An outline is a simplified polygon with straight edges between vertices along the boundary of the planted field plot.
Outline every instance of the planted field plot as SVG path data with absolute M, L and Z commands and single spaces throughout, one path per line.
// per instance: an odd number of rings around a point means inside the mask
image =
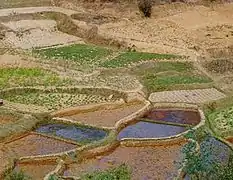
M 63 86 L 68 84 L 72 84 L 72 80 L 68 79 L 64 79 L 60 78 L 57 74 L 49 71 L 38 68 L 0 68 L 0 86 L 2 89 L 7 88 L 15 87 L 30 86 Z
M 149 90 L 149 92 L 166 90 L 171 89 L 183 87 L 194 84 L 201 84 L 210 83 L 213 81 L 212 80 L 201 73 L 194 67 L 192 63 L 188 62 L 149 62 L 151 63 L 146 63 L 135 67 L 131 69 L 132 73 L 140 78 L 141 83 Z
M 134 52 L 122 52 L 121 54 L 110 60 L 106 61 L 101 64 L 101 66 L 109 68 L 113 68 L 126 67 L 133 64 L 138 63 L 145 61 L 152 60 L 172 59 L 178 58 L 182 58 L 182 57 L 170 54 L 160 54 L 152 53 Z
M 93 125 L 100 127 L 114 127 L 115 123 L 121 119 L 128 116 L 137 111 L 141 109 L 144 105 L 145 104 L 134 104 L 126 106 L 125 106 L 113 109 L 103 109 L 91 112 L 75 114 L 76 115 L 68 116 L 64 117 L 64 118 L 73 120 L 74 121 L 81 122 L 86 124 Z
M 74 45 L 61 47 L 55 48 L 50 48 L 38 50 L 36 50 L 32 51 L 37 54 L 37 53 L 41 56 L 45 58 L 51 59 L 55 59 L 70 60 L 76 63 L 78 64 L 76 65 L 88 65 L 90 66 L 98 64 L 101 60 L 101 59 L 111 55 L 112 51 L 108 49 L 100 47 L 82 44 L 76 44 Z
M 104 130 L 90 127 L 73 125 L 69 124 L 62 124 L 56 123 L 58 124 L 51 124 L 43 125 L 37 128 L 36 131 L 37 132 L 59 137 L 70 140 L 75 141 L 76 141 L 81 144 L 86 144 L 91 142 L 100 140 L 104 138 L 108 135 L 108 132 Z
M 192 103 L 197 104 L 204 103 L 216 100 L 219 100 L 226 97 L 226 95 L 214 88 L 210 88 L 208 89 L 204 89 L 188 90 L 170 91 L 156 92 L 151 94 L 149 98 L 150 101 L 153 102 L 173 102 L 188 103 Z
M 52 138 L 47 137 L 40 135 L 34 134 L 30 134 L 26 136 L 14 141 L 10 142 L 4 145 L 9 149 L 10 152 L 15 154 L 18 157 L 26 156 L 43 155 L 54 153 L 58 153 L 66 151 L 73 149 L 77 147 L 77 145 L 75 144 L 68 143 L 63 141 Z
M 62 59 L 75 61 L 77 64 L 81 65 L 86 64 L 90 66 L 91 65 L 95 65 L 100 67 L 111 68 L 115 68 L 126 67 L 133 64 L 142 62 L 144 61 L 160 59 L 169 59 L 182 58 L 182 57 L 174 55 L 166 54 L 146 53 L 140 52 L 126 52 L 116 51 L 101 47 L 82 44 L 78 44 L 74 45 L 55 48 L 51 48 L 39 50 L 35 50 L 34 53 L 38 53 L 44 57 L 52 59 Z
M 154 179 L 155 177 L 159 179 L 172 179 L 177 173 L 177 168 L 174 162 L 175 161 L 179 160 L 180 152 L 182 145 L 174 145 L 172 146 L 145 147 L 119 147 L 111 153 L 102 156 L 97 159 L 93 159 L 87 160 L 79 164 L 73 164 L 69 165 L 67 170 L 65 171 L 64 175 L 68 176 L 73 175 L 80 176 L 80 174 L 84 174 L 94 172 L 97 170 L 101 171 L 111 168 L 116 167 L 124 163 L 129 167 L 131 177 L 125 179 Z
M 10 94 L 3 97 L 7 100 L 16 103 L 31 105 L 41 106 L 46 108 L 48 110 L 58 110 L 64 108 L 73 107 L 75 106 L 89 104 L 94 103 L 98 103 L 111 101 L 112 100 L 106 98 L 106 97 L 99 95 L 72 93 L 74 94 L 68 93 L 52 93 L 46 92 L 48 93 L 36 92 L 26 92 L 22 94 Z
M 212 113 L 208 116 L 209 120 L 212 125 L 212 128 L 220 135 L 225 136 L 232 135 L 233 131 L 233 108 L 231 105 L 230 107 L 218 110 L 217 111 Z

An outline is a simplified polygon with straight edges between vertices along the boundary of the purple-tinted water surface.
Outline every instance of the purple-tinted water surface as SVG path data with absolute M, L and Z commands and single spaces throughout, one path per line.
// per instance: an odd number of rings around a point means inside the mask
M 200 121 L 200 116 L 198 112 L 196 111 L 172 110 L 164 110 L 153 109 L 148 112 L 148 114 L 147 112 L 143 118 L 152 119 L 150 120 L 164 121 L 183 124 L 195 125 L 199 123 Z
M 36 132 L 45 133 L 45 134 L 54 135 L 63 138 L 73 140 L 79 142 L 87 142 L 96 141 L 102 139 L 108 135 L 107 131 L 95 128 L 87 127 L 81 127 L 73 125 L 61 124 L 57 123 L 59 124 L 51 124 L 43 125 L 36 129 Z
M 166 137 L 176 135 L 185 131 L 186 130 L 188 130 L 185 127 L 169 125 L 153 123 L 140 121 L 140 122 L 135 123 L 137 124 L 130 125 L 123 129 L 118 135 L 118 140 L 125 138 L 155 138 Z

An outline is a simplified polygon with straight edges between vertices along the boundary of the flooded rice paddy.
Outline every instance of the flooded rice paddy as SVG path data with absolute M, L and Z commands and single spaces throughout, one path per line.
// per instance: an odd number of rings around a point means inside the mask
M 135 123 L 137 124 L 130 125 L 123 129 L 118 135 L 118 139 L 120 140 L 124 138 L 159 138 L 177 135 L 178 134 L 183 132 L 188 129 L 187 128 L 179 126 L 177 126 L 162 124 L 153 123 L 140 121 L 140 122 Z
M 108 135 L 107 131 L 100 129 L 89 127 L 83 127 L 70 124 L 62 124 L 56 123 L 58 124 L 51 124 L 43 125 L 36 129 L 36 132 L 57 136 L 66 139 L 76 141 L 82 143 L 86 143 L 90 142 L 97 141 L 104 138 Z
M 129 166 L 132 172 L 132 179 L 143 179 L 141 180 L 147 179 L 147 180 L 156 178 L 161 179 L 171 179 L 177 175 L 177 169 L 178 167 L 176 163 L 179 159 L 181 154 L 180 155 L 182 145 L 177 144 L 177 145 L 168 146 L 146 147 L 127 147 L 121 146 L 117 148 L 112 152 L 100 157 L 93 159 L 88 159 L 84 161 L 80 164 L 70 164 L 67 169 L 64 173 L 65 176 L 78 176 L 81 174 L 89 173 L 98 170 L 105 170 L 109 168 L 115 167 L 119 165 L 124 163 Z
M 11 152 L 20 157 L 24 156 L 28 156 L 43 155 L 54 153 L 58 153 L 66 151 L 73 149 L 77 147 L 77 145 L 69 143 L 59 140 L 52 138 L 47 137 L 40 135 L 34 134 L 30 134 L 26 136 L 11 142 L 7 143 L 6 146 L 9 150 Z
M 153 109 L 146 113 L 147 114 L 143 117 L 145 118 L 158 121 L 162 121 L 176 123 L 184 124 L 195 125 L 199 123 L 200 121 L 200 116 L 198 111 L 194 111 L 178 110 L 167 110 L 157 109 Z

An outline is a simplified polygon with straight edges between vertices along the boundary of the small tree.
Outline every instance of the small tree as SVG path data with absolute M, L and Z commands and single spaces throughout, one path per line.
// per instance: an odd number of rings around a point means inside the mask
M 151 17 L 152 7 L 152 0 L 138 0 L 138 6 L 139 10 L 143 13 L 145 17 Z

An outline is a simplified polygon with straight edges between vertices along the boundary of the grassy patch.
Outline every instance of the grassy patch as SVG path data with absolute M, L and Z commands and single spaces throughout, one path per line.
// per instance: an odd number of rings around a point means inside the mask
M 15 87 L 24 86 L 61 86 L 69 84 L 72 84 L 72 81 L 69 79 L 62 79 L 56 75 L 57 74 L 38 68 L 0 68 L 0 87 L 3 88 Z
M 28 93 L 18 94 L 10 94 L 4 97 L 6 99 L 9 101 L 24 104 L 31 104 L 45 107 L 49 110 L 57 110 L 63 108 L 71 107 L 74 106 L 87 104 L 92 103 L 96 103 L 109 101 L 103 96 L 97 95 L 79 94 L 73 93 L 75 94 L 67 93 L 55 93 L 27 92 Z
M 32 180 L 32 178 L 28 176 L 22 171 L 16 171 L 14 170 L 12 171 L 8 174 L 6 174 L 4 180 Z
M 181 85 L 206 83 L 210 83 L 211 79 L 196 72 L 194 67 L 193 67 L 192 63 L 186 62 L 153 62 L 155 63 L 150 63 L 141 65 L 131 70 L 133 74 L 139 77 L 140 77 L 142 84 L 151 92 L 155 91 L 159 91 L 171 89 L 175 85 Z
M 87 174 L 82 177 L 81 176 L 81 180 L 112 180 L 130 180 L 131 173 L 129 169 L 126 165 L 123 164 L 118 167 L 114 168 L 104 171 L 97 171 L 93 173 Z
M 169 59 L 178 58 L 179 56 L 168 54 L 156 54 L 152 53 L 136 52 L 126 52 L 122 53 L 118 56 L 108 61 L 106 61 L 100 64 L 102 67 L 113 68 L 122 67 L 126 67 L 131 64 L 133 63 L 137 63 L 143 61 L 157 59 Z
M 91 65 L 98 64 L 99 60 L 111 54 L 112 51 L 108 49 L 100 47 L 82 44 L 77 44 L 75 45 L 67 46 L 55 48 L 50 48 L 46 49 L 36 50 L 32 51 L 35 53 L 39 53 L 42 56 L 49 59 L 55 59 L 70 60 L 75 61 L 78 65 L 82 65 L 86 64 Z
M 159 91 L 166 90 L 170 89 L 170 86 L 177 85 L 191 84 L 198 83 L 209 83 L 210 81 L 210 79 L 199 75 L 196 76 L 192 74 L 188 75 L 184 74 L 176 74 L 178 75 L 166 76 L 162 75 L 162 76 L 151 75 L 147 75 L 143 77 L 143 81 L 144 85 L 148 88 L 149 91 Z

